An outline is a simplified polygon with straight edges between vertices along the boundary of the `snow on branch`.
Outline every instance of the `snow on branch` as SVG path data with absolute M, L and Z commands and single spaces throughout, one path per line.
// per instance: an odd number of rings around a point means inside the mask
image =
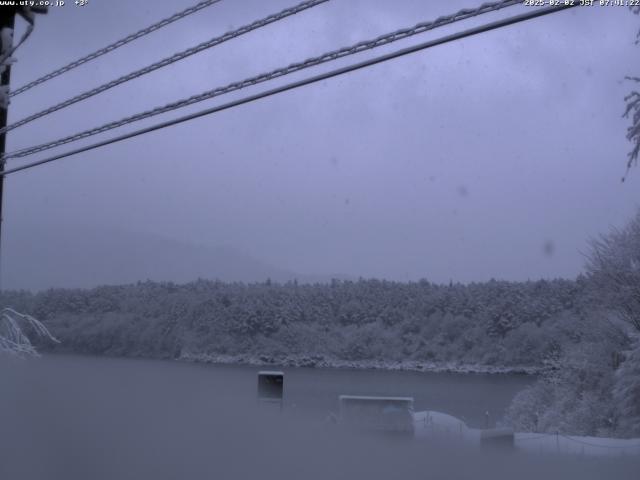
M 638 158 L 640 155 L 640 93 L 636 90 L 632 90 L 624 99 L 626 107 L 623 118 L 631 118 L 631 124 L 627 129 L 626 137 L 633 145 L 633 149 L 628 153 L 627 170 L 621 181 L 624 182 L 630 169 L 634 164 L 637 165 Z M 629 7 L 633 14 L 640 15 L 640 6 L 633 6 Z M 628 81 L 640 82 L 640 77 L 625 77 Z M 640 30 L 638 30 L 635 43 L 640 45 Z
M 601 295 L 607 299 L 607 303 L 613 306 L 617 313 L 633 327 L 636 332 L 640 332 L 640 209 L 635 216 L 623 227 L 619 229 L 612 229 L 609 233 L 590 240 L 590 252 L 587 256 L 586 269 L 591 278 L 600 289 Z
M 60 343 L 40 321 L 29 315 L 20 313 L 9 307 L 4 307 L 0 314 L 0 354 L 9 354 L 21 356 L 25 355 L 30 356 L 38 356 L 37 351 L 24 331 L 24 328 L 32 330 L 37 336 L 48 339 L 56 343 Z
M 627 172 L 623 178 L 623 181 L 632 165 L 637 163 L 640 152 L 640 92 L 634 90 L 625 96 L 626 109 L 622 117 L 631 119 L 631 125 L 627 128 L 627 132 L 626 136 L 628 140 L 632 142 L 633 146 L 632 150 L 628 155 L 627 168 Z M 636 82 L 640 82 L 640 78 L 636 77 L 627 77 L 628 80 Z

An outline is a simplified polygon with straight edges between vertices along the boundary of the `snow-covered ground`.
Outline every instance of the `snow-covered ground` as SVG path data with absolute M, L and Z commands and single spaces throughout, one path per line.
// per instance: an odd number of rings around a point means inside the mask
M 414 428 L 416 440 L 429 440 L 431 439 L 440 441 L 461 442 L 467 444 L 480 445 L 480 434 L 481 430 L 469 428 L 463 421 L 455 417 L 441 412 L 431 411 L 414 412 Z
M 331 358 L 323 356 L 291 356 L 274 358 L 257 356 L 242 355 L 194 354 L 186 352 L 182 352 L 178 360 L 184 361 L 219 364 L 238 364 L 262 366 L 302 367 L 333 368 L 371 369 L 457 373 L 500 374 L 528 374 L 532 375 L 540 373 L 541 369 L 529 366 L 512 366 L 508 367 L 476 364 L 464 364 L 453 362 L 444 363 L 405 361 L 382 361 L 370 360 L 354 361 Z
M 515 433 L 515 445 L 518 450 L 530 452 L 543 453 L 564 453 L 581 455 L 600 456 L 630 456 L 628 455 L 640 456 L 640 438 L 630 439 L 607 438 L 601 437 L 579 436 L 570 436 L 558 434 Z
M 640 438 L 627 439 L 581 436 L 569 436 L 560 434 L 514 433 L 514 445 L 516 450 L 533 453 L 553 453 L 598 456 L 640 456 Z M 470 445 L 480 445 L 481 441 L 482 430 L 467 427 L 465 423 L 454 417 L 440 412 L 430 411 L 414 412 L 414 426 L 416 439 L 421 440 L 436 439 L 440 441 L 457 442 Z

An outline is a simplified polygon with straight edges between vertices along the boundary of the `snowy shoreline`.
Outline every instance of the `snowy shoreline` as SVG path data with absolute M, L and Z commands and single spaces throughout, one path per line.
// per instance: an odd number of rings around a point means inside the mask
M 408 371 L 439 373 L 480 374 L 506 374 L 537 375 L 541 373 L 543 369 L 538 367 L 524 366 L 514 366 L 508 367 L 474 364 L 458 364 L 453 362 L 443 363 L 407 361 L 381 361 L 371 360 L 353 361 L 327 358 L 323 356 L 290 356 L 282 358 L 273 358 L 262 356 L 210 354 L 182 352 L 177 359 L 178 361 L 228 365 L 248 365 L 259 366 L 304 368 L 326 368 L 368 370 Z

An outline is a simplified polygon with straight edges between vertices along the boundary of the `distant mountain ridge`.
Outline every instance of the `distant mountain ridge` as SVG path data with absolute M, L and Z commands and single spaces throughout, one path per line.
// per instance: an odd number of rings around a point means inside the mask
M 335 276 L 313 275 L 303 275 L 270 265 L 230 246 L 207 247 L 194 245 L 146 233 L 96 228 L 72 229 L 41 225 L 10 226 L 6 231 L 2 247 L 2 289 L 42 290 L 54 287 L 69 288 L 87 288 L 103 285 L 125 284 L 148 280 L 182 283 L 202 278 L 230 282 L 258 282 L 270 279 L 276 282 L 284 282 L 296 279 L 302 283 L 328 282 Z M 343 274 L 334 278 L 346 278 Z

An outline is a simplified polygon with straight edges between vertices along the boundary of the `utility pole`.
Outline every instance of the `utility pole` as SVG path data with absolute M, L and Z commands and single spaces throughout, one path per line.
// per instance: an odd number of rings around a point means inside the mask
M 35 13 L 47 13 L 47 7 L 32 7 L 0 6 L 0 33 L 2 34 L 0 40 L 0 58 L 6 57 L 11 57 L 10 53 L 13 46 L 15 19 L 16 14 L 20 14 L 27 22 L 33 24 L 33 17 Z M 9 100 L 9 95 L 11 68 L 11 64 L 8 58 L 5 58 L 4 65 L 4 69 L 0 76 L 0 89 L 5 92 L 0 92 L 0 98 L 4 101 L 0 105 L 0 128 L 5 127 L 7 123 Z M 3 208 L 4 186 L 4 174 L 0 178 L 0 277 L 2 272 L 1 250 L 2 238 Z M 6 132 L 0 134 L 0 171 L 4 171 L 5 167 L 5 161 L 3 157 L 5 153 L 6 145 Z M 0 278 L 0 291 L 2 290 L 1 277 Z M 10 31 L 10 35 L 5 33 Z
M 10 83 L 10 78 L 11 70 L 10 63 L 6 61 L 4 70 L 0 77 L 0 89 L 5 90 L 5 102 L 0 107 L 0 127 L 4 127 L 7 125 L 8 107 L 8 91 Z M 7 28 L 13 32 L 15 21 L 15 7 L 0 7 L 0 32 Z M 0 176 L 0 247 L 2 243 L 3 199 L 4 176 Z M 6 140 L 6 132 L 0 134 L 0 171 L 4 171 L 5 167 L 5 160 L 1 157 L 5 155 Z M 9 36 L 3 35 L 0 41 L 1 45 L 2 56 L 12 48 L 12 42 L 6 46 Z M 0 276 L 2 272 L 1 268 L 2 261 L 0 257 Z M 0 279 L 0 292 L 2 287 L 1 278 Z M 0 254 L 1 256 L 1 246 L 0 248 Z

